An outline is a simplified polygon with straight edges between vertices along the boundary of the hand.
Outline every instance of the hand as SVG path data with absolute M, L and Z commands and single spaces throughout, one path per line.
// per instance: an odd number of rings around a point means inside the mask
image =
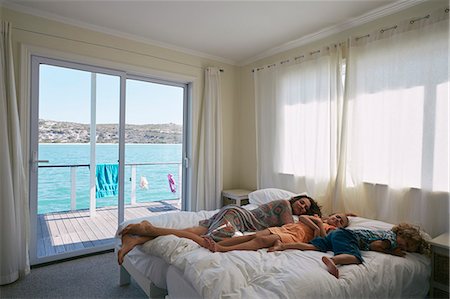
M 391 251 L 391 254 L 397 256 L 401 257 L 405 257 L 406 253 L 405 255 L 405 252 L 398 247 Z
M 318 228 L 314 229 L 314 238 L 320 236 L 320 230 L 321 229 Z

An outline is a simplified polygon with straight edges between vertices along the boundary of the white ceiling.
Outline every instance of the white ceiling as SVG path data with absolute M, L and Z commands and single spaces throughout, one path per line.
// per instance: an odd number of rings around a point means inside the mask
M 9 8 L 92 29 L 134 39 L 233 64 L 242 65 L 271 54 L 297 46 L 304 40 L 328 32 L 347 29 L 354 24 L 370 21 L 373 17 L 392 13 L 422 1 L 418 0 L 398 0 L 308 1 L 138 1 L 111 1 L 55 0 L 51 1 L 33 0 L 5 0 L 3 5 Z

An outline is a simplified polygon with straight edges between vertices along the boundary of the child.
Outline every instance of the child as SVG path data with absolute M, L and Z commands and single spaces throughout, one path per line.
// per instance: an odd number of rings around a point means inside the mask
M 232 238 L 215 243 L 212 239 L 208 240 L 209 244 L 208 248 L 214 252 L 225 252 L 235 250 L 257 250 L 263 248 L 268 248 L 272 246 L 278 241 L 285 244 L 299 242 L 307 242 L 318 236 L 324 236 L 329 232 L 337 228 L 345 227 L 348 225 L 349 221 L 345 214 L 334 214 L 323 220 L 316 216 L 311 216 L 303 215 L 299 216 L 299 223 L 294 223 L 286 224 L 281 227 L 273 227 L 260 231 L 255 234 Z
M 276 243 L 272 249 L 273 250 L 298 249 L 303 250 L 334 251 L 334 257 L 330 258 L 323 255 L 322 260 L 326 266 L 329 273 L 339 279 L 339 272 L 336 265 L 358 264 L 362 263 L 363 259 L 359 250 L 372 250 L 402 257 L 406 256 L 404 251 L 411 252 L 426 253 L 429 247 L 428 243 L 423 239 L 418 228 L 406 223 L 402 223 L 386 231 L 381 230 L 377 231 L 366 230 L 360 229 L 356 230 L 340 229 L 333 231 L 325 237 L 318 237 L 307 243 L 301 243 L 288 244 Z

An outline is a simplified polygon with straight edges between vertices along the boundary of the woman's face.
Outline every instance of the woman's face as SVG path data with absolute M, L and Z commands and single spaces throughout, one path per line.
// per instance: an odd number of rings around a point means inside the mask
M 304 197 L 303 197 L 296 201 L 295 201 L 293 205 L 292 204 L 293 214 L 296 215 L 302 215 L 306 214 L 307 210 L 311 207 L 311 203 L 309 199 Z

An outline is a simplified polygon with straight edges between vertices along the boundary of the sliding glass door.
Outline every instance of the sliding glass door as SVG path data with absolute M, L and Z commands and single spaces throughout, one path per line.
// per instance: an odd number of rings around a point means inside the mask
M 115 244 L 114 234 L 120 221 L 180 209 L 184 176 L 185 138 L 184 134 L 186 91 L 186 85 L 151 80 L 146 78 L 132 77 L 125 72 L 36 56 L 32 58 L 30 152 L 32 158 L 30 167 L 31 255 L 31 264 L 37 264 L 113 248 Z
M 125 188 L 125 201 L 126 205 L 124 217 L 127 219 L 144 216 L 149 213 L 143 212 L 142 207 L 155 214 L 180 210 L 181 206 L 183 173 L 182 161 L 183 155 L 183 125 L 184 111 L 183 111 L 186 88 L 185 84 L 177 84 L 164 81 L 150 80 L 146 78 L 129 76 L 126 82 L 126 88 L 125 163 L 125 176 L 129 181 Z

